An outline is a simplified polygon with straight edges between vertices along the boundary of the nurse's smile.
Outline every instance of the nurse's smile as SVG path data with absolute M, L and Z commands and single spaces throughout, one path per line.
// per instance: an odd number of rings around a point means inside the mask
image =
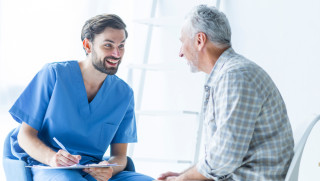
M 106 63 L 107 66 L 112 67 L 116 67 L 120 64 L 121 58 L 117 58 L 112 56 L 107 56 L 109 57 L 105 57 L 105 59 L 104 59 Z
M 107 59 L 106 61 L 109 66 L 117 66 L 119 61 L 120 60 Z

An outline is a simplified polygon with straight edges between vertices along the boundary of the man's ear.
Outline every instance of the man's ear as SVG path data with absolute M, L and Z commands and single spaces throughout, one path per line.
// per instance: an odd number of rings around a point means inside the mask
M 198 51 L 201 51 L 203 48 L 207 40 L 207 35 L 205 33 L 201 32 L 200 32 L 196 34 L 195 39 L 196 46 Z
M 83 41 L 83 47 L 86 52 L 86 54 L 92 53 L 91 52 L 92 44 L 89 39 L 85 38 Z

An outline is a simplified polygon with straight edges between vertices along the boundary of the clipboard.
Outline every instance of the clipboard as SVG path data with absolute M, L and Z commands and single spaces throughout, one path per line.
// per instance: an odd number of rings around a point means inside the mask
M 118 166 L 122 166 L 123 165 L 119 165 L 115 163 L 116 164 L 91 164 L 81 165 L 77 164 L 70 166 L 55 167 L 40 165 L 27 166 L 25 167 L 40 169 L 76 169 L 93 168 L 105 168 Z

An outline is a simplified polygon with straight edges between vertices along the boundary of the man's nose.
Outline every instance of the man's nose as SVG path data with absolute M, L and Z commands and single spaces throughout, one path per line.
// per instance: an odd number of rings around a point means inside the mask
M 182 51 L 182 48 L 180 48 L 179 57 L 183 57 L 184 55 Z
M 114 48 L 112 53 L 112 57 L 113 55 L 114 57 L 119 58 L 120 56 L 120 52 L 119 48 Z

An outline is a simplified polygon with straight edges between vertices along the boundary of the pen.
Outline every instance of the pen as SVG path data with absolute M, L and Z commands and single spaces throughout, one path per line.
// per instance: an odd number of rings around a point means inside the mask
M 58 141 L 54 136 L 53 139 L 64 151 L 65 151 L 69 153 L 62 143 Z

